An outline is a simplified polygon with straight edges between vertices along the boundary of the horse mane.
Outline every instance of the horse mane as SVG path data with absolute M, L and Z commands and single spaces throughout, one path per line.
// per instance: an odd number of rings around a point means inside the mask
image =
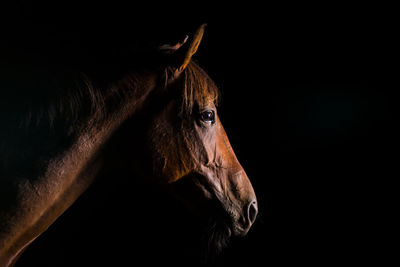
M 52 130 L 59 126 L 69 127 L 70 131 L 79 129 L 85 121 L 89 118 L 99 123 L 108 116 L 111 107 L 116 107 L 123 102 L 134 89 L 141 84 L 140 77 L 135 73 L 130 74 L 121 79 L 113 85 L 96 81 L 85 74 L 81 72 L 72 72 L 67 74 L 53 75 L 50 73 L 46 73 L 45 77 L 22 77 L 23 82 L 13 82 L 2 84 L 0 115 L 3 122 L 9 122 L 2 127 L 10 127 L 14 130 L 31 130 L 40 127 Z
M 9 76 L 2 80 L 0 95 L 0 119 L 2 126 L 0 133 L 0 150 L 2 154 L 0 158 L 0 172 L 17 170 L 32 173 L 40 169 L 36 162 L 47 160 L 54 153 L 68 147 L 89 127 L 96 127 L 112 115 L 114 110 L 120 107 L 135 92 L 135 88 L 145 86 L 142 73 L 134 73 L 127 75 L 113 83 L 106 81 L 100 81 L 80 72 L 67 72 L 63 69 L 59 72 L 43 70 L 43 73 L 24 73 L 18 72 L 18 77 Z M 24 168 L 18 167 L 21 161 L 26 162 Z M 43 155 L 43 159 L 34 159 L 35 155 Z

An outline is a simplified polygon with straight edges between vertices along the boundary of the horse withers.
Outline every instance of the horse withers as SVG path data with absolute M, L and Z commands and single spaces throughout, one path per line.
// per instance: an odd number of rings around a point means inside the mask
M 126 141 L 131 146 L 131 158 L 125 158 L 124 162 L 133 165 L 145 176 L 162 185 L 198 215 L 211 221 L 210 236 L 213 250 L 221 250 L 231 236 L 245 236 L 257 217 L 257 200 L 250 181 L 235 155 L 217 113 L 218 89 L 206 73 L 191 59 L 197 50 L 206 27 L 202 25 L 192 37 L 174 45 L 165 45 L 158 47 L 162 57 L 156 65 L 133 71 L 114 81 L 105 88 L 97 88 L 92 81 L 86 79 L 83 86 L 74 89 L 66 95 L 62 93 L 53 93 L 47 102 L 34 105 L 20 113 L 27 114 L 7 123 L 1 146 L 4 150 L 1 156 L 0 197 L 0 266 L 12 266 L 27 246 L 50 226 L 90 185 L 99 174 L 105 159 L 112 158 L 110 144 L 115 143 L 115 139 L 125 135 L 118 134 L 122 128 L 129 128 L 142 138 Z M 21 156 L 10 153 L 22 148 L 17 137 L 31 135 L 29 141 L 36 143 Z M 53 131 L 55 123 L 61 131 Z

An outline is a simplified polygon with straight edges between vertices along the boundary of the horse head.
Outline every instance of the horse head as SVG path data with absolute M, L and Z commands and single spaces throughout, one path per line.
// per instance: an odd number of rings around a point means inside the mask
M 146 116 L 151 116 L 150 120 L 146 120 L 146 132 L 143 144 L 146 148 L 146 154 L 152 163 L 149 170 L 156 181 L 168 185 L 172 192 L 190 208 L 204 218 L 212 218 L 212 242 L 219 251 L 231 236 L 245 236 L 256 219 L 258 209 L 256 195 L 246 173 L 237 158 L 232 148 L 217 112 L 218 96 L 218 89 L 207 73 L 191 60 L 197 50 L 203 35 L 204 29 L 203 24 L 191 38 L 187 38 L 176 45 L 165 45 L 160 47 L 163 53 L 167 55 L 167 62 L 163 68 L 163 82 L 164 86 L 158 93 L 158 101 L 149 108 L 145 109 Z

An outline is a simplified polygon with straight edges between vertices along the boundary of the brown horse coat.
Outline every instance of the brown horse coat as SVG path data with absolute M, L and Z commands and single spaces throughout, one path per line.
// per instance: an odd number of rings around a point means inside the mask
M 142 172 L 161 184 L 169 184 L 173 192 L 192 209 L 203 216 L 210 212 L 222 213 L 224 237 L 216 241 L 218 247 L 231 235 L 245 235 L 254 221 L 257 213 L 257 204 L 254 191 L 244 171 L 234 153 L 217 114 L 216 105 L 218 90 L 210 78 L 191 58 L 197 50 L 204 31 L 204 24 L 191 38 L 175 45 L 165 45 L 159 48 L 168 64 L 160 63 L 156 68 L 147 68 L 129 73 L 111 83 L 104 89 L 96 88 L 89 79 L 83 79 L 74 93 L 50 98 L 50 102 L 30 111 L 24 112 L 22 119 L 6 112 L 6 119 L 13 118 L 9 126 L 2 134 L 1 147 L 4 153 L 1 157 L 0 190 L 0 266 L 12 266 L 27 246 L 49 227 L 92 183 L 103 163 L 105 147 L 112 142 L 115 132 L 135 116 L 142 116 L 147 123 L 145 128 L 139 130 L 143 132 L 144 140 L 139 140 L 135 151 L 140 154 L 132 157 L 142 168 Z M 189 186 L 197 188 L 197 193 L 189 196 L 186 190 Z M 61 131 L 56 134 L 54 129 L 60 126 Z M 32 141 L 29 148 L 23 145 Z M 28 137 L 24 142 L 20 137 Z

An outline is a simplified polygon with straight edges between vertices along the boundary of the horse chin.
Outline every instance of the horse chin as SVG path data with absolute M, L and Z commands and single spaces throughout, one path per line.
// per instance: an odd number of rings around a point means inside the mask
M 208 227 L 207 227 L 204 239 L 205 241 L 205 259 L 207 262 L 211 262 L 217 258 L 229 244 L 232 236 L 232 231 L 230 227 L 226 224 L 222 222 L 218 221 L 214 221 L 209 223 Z

